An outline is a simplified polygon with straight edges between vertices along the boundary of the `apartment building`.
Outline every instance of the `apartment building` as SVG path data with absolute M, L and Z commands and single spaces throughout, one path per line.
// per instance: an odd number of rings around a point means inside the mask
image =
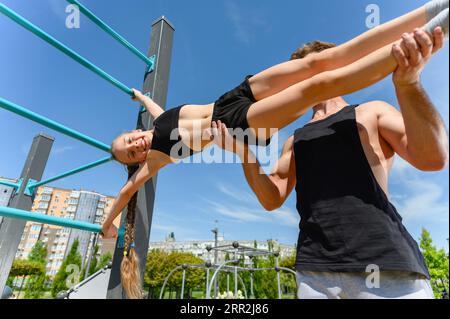
M 69 190 L 50 187 L 38 187 L 31 211 L 58 217 L 75 219 L 91 223 L 101 224 L 111 208 L 114 198 L 102 195 L 94 192 L 84 191 Z M 16 254 L 16 258 L 27 258 L 35 244 L 39 241 L 46 243 L 48 251 L 47 260 L 47 274 L 52 277 L 57 273 L 65 257 L 69 251 L 75 239 L 79 240 L 78 252 L 81 254 L 83 266 L 88 262 L 89 257 L 92 253 L 94 240 L 95 235 L 90 232 L 50 225 L 44 225 L 32 222 L 28 222 L 26 226 Z M 110 242 L 104 244 L 101 239 L 97 242 L 100 248 L 98 253 L 99 255 L 115 248 Z

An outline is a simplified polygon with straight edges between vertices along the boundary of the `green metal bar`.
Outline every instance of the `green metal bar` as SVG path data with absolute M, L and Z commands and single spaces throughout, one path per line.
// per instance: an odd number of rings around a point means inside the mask
M 88 69 L 92 71 L 118 88 L 132 97 L 134 95 L 132 90 L 119 81 L 108 74 L 88 60 L 77 53 L 59 41 L 57 40 L 41 29 L 3 4 L 0 3 L 0 12 L 2 13 L 23 27 L 37 36 L 51 45 L 82 65 Z
M 104 158 L 94 162 L 80 167 L 67 172 L 46 180 L 38 182 L 30 183 L 27 186 L 31 193 L 33 193 L 35 188 L 39 187 L 40 186 L 45 185 L 51 182 L 62 179 L 64 178 L 75 174 L 95 167 L 101 165 L 110 161 L 114 158 L 111 157 L 108 157 Z
M 1 179 L 0 180 L 0 184 L 3 185 L 15 188 L 17 190 L 19 188 L 19 184 L 14 182 L 9 181 Z
M 94 224 L 86 222 L 71 219 L 52 216 L 18 209 L 4 206 L 0 206 L 0 216 L 9 218 L 20 219 L 33 222 L 58 226 L 77 229 L 97 233 L 101 233 L 102 229 L 102 226 L 98 224 Z M 123 230 L 119 230 L 119 239 L 124 236 Z
M 72 4 L 77 6 L 83 14 L 103 30 L 110 35 L 120 43 L 127 48 L 139 58 L 147 64 L 149 68 L 149 71 L 153 70 L 154 63 L 154 59 L 149 58 L 114 30 L 98 17 L 91 11 L 77 0 L 65 0 Z
M 49 119 L 18 105 L 4 99 L 0 97 L 0 107 L 45 126 L 52 129 L 90 145 L 107 152 L 111 152 L 110 146 L 96 140 L 88 136 L 62 125 L 55 121 Z
M 0 216 L 11 218 L 19 219 L 46 224 L 59 226 L 79 229 L 97 233 L 101 233 L 101 225 L 78 221 L 66 218 L 56 217 L 28 211 L 18 209 L 9 207 L 0 206 Z

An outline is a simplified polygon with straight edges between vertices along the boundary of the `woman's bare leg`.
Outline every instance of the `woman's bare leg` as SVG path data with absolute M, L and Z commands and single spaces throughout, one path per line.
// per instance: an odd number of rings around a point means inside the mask
M 291 86 L 314 76 L 322 72 L 334 70 L 350 64 L 379 49 L 399 39 L 403 33 L 412 32 L 415 28 L 423 26 L 427 23 L 427 11 L 425 5 L 403 16 L 370 30 L 359 36 L 337 47 L 326 50 L 320 53 L 310 55 L 303 59 L 289 61 L 270 68 L 256 75 L 250 79 L 250 85 L 255 97 L 258 101 L 278 93 Z
M 274 95 L 253 104 L 249 110 L 247 117 L 248 122 L 251 128 L 255 129 L 259 138 L 264 139 L 270 136 L 270 129 L 280 129 L 295 121 L 307 111 L 311 107 L 323 101 L 363 89 L 383 79 L 396 70 L 398 64 L 392 53 L 393 44 L 390 44 L 357 61 L 352 64 L 336 70 L 324 72 L 304 81 L 297 83 L 282 91 Z M 441 37 L 442 31 L 435 31 L 436 38 Z M 266 129 L 266 136 L 261 135 Z

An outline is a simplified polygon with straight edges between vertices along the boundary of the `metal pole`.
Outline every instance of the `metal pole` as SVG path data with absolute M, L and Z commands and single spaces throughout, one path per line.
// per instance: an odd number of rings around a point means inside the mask
M 218 234 L 219 232 L 218 227 L 216 227 L 211 231 L 214 233 L 215 243 L 214 248 L 215 246 L 214 255 L 214 264 L 217 265 L 218 263 L 218 249 L 217 251 L 218 243 Z M 216 277 L 214 284 L 214 296 L 215 300 L 217 297 L 217 293 L 218 287 L 217 288 L 218 283 L 218 279 Z M 217 224 L 217 221 L 216 222 Z
M 276 260 L 276 265 L 275 269 L 277 273 L 277 281 L 278 295 L 278 299 L 282 299 L 281 287 L 280 274 L 279 264 L 278 260 L 279 258 L 277 255 Z
M 0 107 L 5 109 L 18 115 L 57 131 L 63 134 L 76 139 L 87 144 L 97 148 L 106 152 L 110 152 L 110 146 L 96 140 L 75 130 L 74 130 L 63 125 L 31 111 L 25 108 L 7 100 L 0 98 Z
M 183 266 L 182 279 L 181 295 L 181 298 L 179 299 L 184 299 L 184 292 L 185 282 L 186 270 Z
M 93 239 L 91 249 L 88 260 L 87 268 L 85 274 L 85 279 L 89 277 L 89 273 L 92 259 L 95 249 L 96 243 L 97 245 L 98 234 L 95 233 L 93 236 Z
M 34 198 L 25 195 L 26 182 L 30 179 L 41 180 L 51 150 L 54 140 L 54 138 L 40 134 L 34 138 L 26 161 L 22 171 L 21 176 L 24 182 L 20 188 L 13 196 L 10 202 L 10 207 L 30 211 Z M 17 219 L 4 218 L 0 226 L 0 294 L 4 290 L 8 276 L 26 224 L 26 221 Z
M 68 2 L 77 6 L 83 14 L 103 30 L 110 35 L 120 43 L 128 49 L 140 59 L 146 63 L 149 67 L 153 67 L 154 61 L 150 59 L 146 56 L 129 42 L 125 38 L 119 34 L 97 16 L 85 6 L 80 3 L 79 1 L 75 0 L 65 0 Z
M 85 171 L 112 161 L 114 159 L 110 156 L 107 157 L 102 159 L 86 165 L 80 167 L 61 174 L 59 175 L 40 182 L 32 183 L 28 186 L 29 188 L 34 189 L 40 186 L 48 184 L 54 181 L 62 179 L 66 177 L 71 176 L 80 172 Z
M 227 295 L 230 290 L 230 275 L 228 270 L 227 273 Z
M 250 290 L 251 288 L 250 294 L 251 294 L 250 298 L 253 299 L 254 299 L 253 283 L 253 270 L 251 270 L 250 275 Z
M 170 67 L 171 61 L 174 28 L 165 17 L 161 17 L 152 25 L 151 42 L 149 56 L 156 55 L 156 62 L 154 72 L 146 73 L 143 89 L 144 93 L 150 93 L 153 100 L 162 107 L 166 105 Z M 143 186 L 138 194 L 138 201 L 136 209 L 136 251 L 140 260 L 141 277 L 143 281 L 147 257 L 154 205 L 157 178 L 156 176 Z M 120 266 L 123 255 L 123 250 L 116 243 L 116 246 L 108 289 L 107 299 L 119 299 L 124 298 L 120 278 Z M 137 125 L 138 129 L 147 130 L 153 128 L 153 122 L 149 112 L 140 112 Z M 125 219 L 125 214 L 122 214 L 122 226 Z
M 2 13 L 23 27 L 71 58 L 77 62 L 98 75 L 129 95 L 133 97 L 133 91 L 128 87 L 101 69 L 88 60 L 77 53 L 38 27 L 3 4 L 0 3 L 0 12 Z
M 209 280 L 210 270 L 211 269 L 207 268 L 206 279 L 206 288 L 205 295 L 206 297 L 208 287 L 209 285 Z

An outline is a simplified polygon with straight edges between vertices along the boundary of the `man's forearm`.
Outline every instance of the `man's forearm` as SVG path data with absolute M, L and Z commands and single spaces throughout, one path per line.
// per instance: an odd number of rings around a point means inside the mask
M 241 145 L 237 147 L 237 154 L 241 159 L 244 172 L 248 183 L 265 209 L 269 210 L 273 210 L 279 207 L 281 202 L 281 197 L 279 189 L 271 179 L 270 177 L 263 173 L 259 162 L 256 157 L 247 145 Z
M 408 144 L 408 154 L 417 162 L 426 165 L 432 165 L 441 166 L 443 161 L 446 162 L 448 158 L 448 138 L 444 123 L 440 115 L 429 98 L 422 85 L 418 83 L 407 85 L 396 85 L 397 96 L 401 109 L 404 120 Z

